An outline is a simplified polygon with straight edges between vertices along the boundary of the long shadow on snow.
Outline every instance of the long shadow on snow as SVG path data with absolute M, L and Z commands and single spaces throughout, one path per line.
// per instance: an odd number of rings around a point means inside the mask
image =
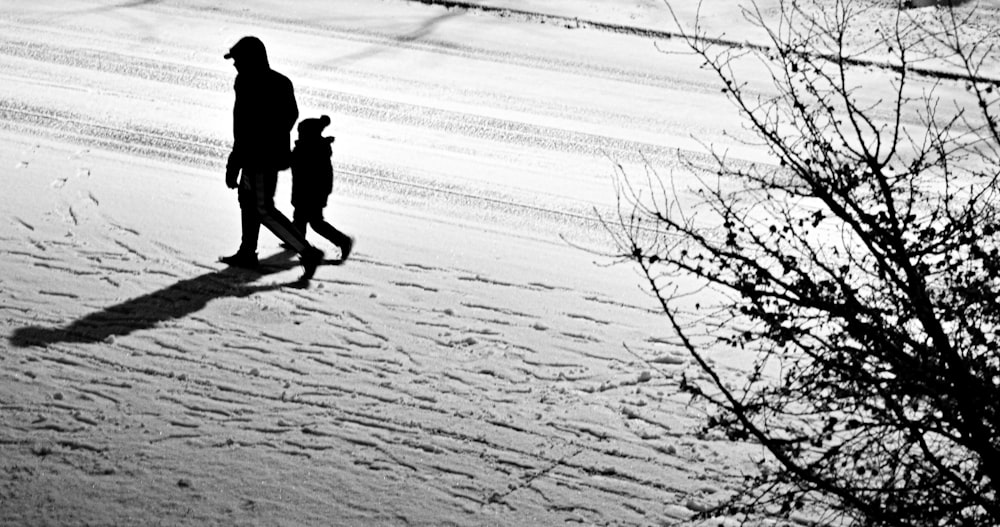
M 258 292 L 273 290 L 288 286 L 298 286 L 300 282 L 281 283 L 255 286 L 250 284 L 263 276 L 290 269 L 298 263 L 290 259 L 294 253 L 285 251 L 261 260 L 259 269 L 254 270 L 231 267 L 178 282 L 161 290 L 114 305 L 85 316 L 62 328 L 48 328 L 33 326 L 18 328 L 8 340 L 13 346 L 22 347 L 34 345 L 46 345 L 61 342 L 93 343 L 102 341 L 112 336 L 127 335 L 137 330 L 149 329 L 162 322 L 183 317 L 200 310 L 212 299 L 227 297 L 242 297 Z

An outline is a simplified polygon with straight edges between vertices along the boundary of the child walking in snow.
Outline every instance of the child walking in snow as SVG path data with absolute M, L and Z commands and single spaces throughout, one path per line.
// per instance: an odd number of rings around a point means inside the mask
M 353 238 L 341 232 L 325 221 L 323 217 L 323 210 L 332 191 L 333 171 L 331 162 L 333 137 L 323 137 L 322 132 L 330 123 L 330 118 L 324 115 L 319 118 L 311 118 L 302 120 L 297 127 L 298 137 L 291 155 L 293 224 L 304 236 L 308 226 L 338 247 L 341 252 L 341 263 L 347 259 L 353 247 Z

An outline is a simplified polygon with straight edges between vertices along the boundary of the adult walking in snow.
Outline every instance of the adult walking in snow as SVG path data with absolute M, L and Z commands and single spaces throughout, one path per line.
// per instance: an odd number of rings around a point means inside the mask
M 239 250 L 233 255 L 220 258 L 227 265 L 252 268 L 258 265 L 257 248 L 260 225 L 264 226 L 278 237 L 285 245 L 298 253 L 304 269 L 302 280 L 308 280 L 313 276 L 324 254 L 309 244 L 304 237 L 282 213 L 275 208 L 273 199 L 275 194 L 278 172 L 290 167 L 290 133 L 299 115 L 291 80 L 270 68 L 264 44 L 256 37 L 248 36 L 239 40 L 224 57 L 233 60 L 237 71 L 233 117 L 234 145 L 227 164 L 226 181 L 228 188 L 238 188 L 238 196 L 241 210 L 242 238 Z

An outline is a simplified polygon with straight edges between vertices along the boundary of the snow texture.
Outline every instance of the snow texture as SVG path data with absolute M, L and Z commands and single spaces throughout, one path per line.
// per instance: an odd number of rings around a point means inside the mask
M 699 418 L 676 385 L 689 359 L 676 347 L 634 270 L 593 254 L 610 248 L 595 215 L 615 210 L 614 165 L 640 174 L 646 161 L 665 170 L 678 165 L 678 153 L 704 155 L 703 142 L 727 145 L 735 158 L 766 163 L 767 155 L 741 143 L 741 126 L 711 77 L 682 51 L 664 4 L 653 1 L 408 2 L 383 0 L 199 2 L 62 0 L 0 3 L 0 239 L 0 321 L 0 525 L 659 525 L 685 518 L 715 502 L 748 465 L 749 450 L 692 435 Z M 260 272 L 227 268 L 215 261 L 240 243 L 237 195 L 224 185 L 224 165 L 231 143 L 233 68 L 222 56 L 238 38 L 253 34 L 266 43 L 272 66 L 293 80 L 302 118 L 330 115 L 336 179 L 326 218 L 358 241 L 346 265 L 322 265 L 308 288 L 291 287 L 300 273 L 296 260 L 263 231 Z M 753 37 L 728 3 L 713 2 L 707 20 L 738 40 Z M 276 204 L 287 213 L 290 178 L 282 174 Z M 310 236 L 333 260 L 337 249 Z

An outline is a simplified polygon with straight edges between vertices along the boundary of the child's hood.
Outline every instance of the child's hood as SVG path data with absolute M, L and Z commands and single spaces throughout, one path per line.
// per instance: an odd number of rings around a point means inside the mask
M 317 137 L 321 137 L 323 131 L 331 122 L 330 118 L 326 115 L 323 115 L 318 118 L 310 118 L 304 119 L 299 123 L 297 127 L 299 138 L 302 139 Z

